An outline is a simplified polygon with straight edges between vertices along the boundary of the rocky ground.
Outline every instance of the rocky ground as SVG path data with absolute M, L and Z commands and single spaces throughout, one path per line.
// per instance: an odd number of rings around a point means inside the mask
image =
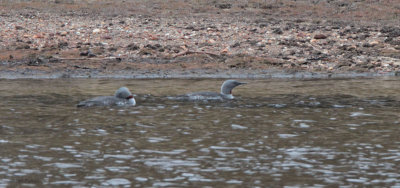
M 0 3 L 0 77 L 33 77 L 41 75 L 45 77 L 93 77 L 108 76 L 113 77 L 135 75 L 135 77 L 180 76 L 196 77 L 225 75 L 271 75 L 275 73 L 290 75 L 306 74 L 337 75 L 341 74 L 354 75 L 366 73 L 400 75 L 400 2 L 396 0 L 379 2 L 371 1 L 313 1 L 309 0 L 299 1 L 280 0 L 270 1 L 263 0 L 221 1 L 196 0 L 180 1 L 165 0 L 145 1 L 90 1 L 56 0 L 49 2 L 38 1 L 18 2 L 13 1 Z

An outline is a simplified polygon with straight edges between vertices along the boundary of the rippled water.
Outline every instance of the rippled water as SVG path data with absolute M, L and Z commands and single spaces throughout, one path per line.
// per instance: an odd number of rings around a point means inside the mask
M 310 186 L 321 187 L 326 185 L 341 186 L 400 186 L 400 79 L 395 77 L 390 78 L 327 80 L 241 80 L 250 83 L 233 90 L 237 100 L 226 102 L 186 102 L 169 100 L 167 96 L 173 96 L 192 91 L 210 90 L 218 91 L 223 80 L 107 80 L 84 79 L 60 80 L 0 80 L 0 187 L 74 186 L 79 187 L 119 186 L 126 187 L 175 187 L 179 186 L 197 187 L 204 186 L 221 187 Z M 138 106 L 126 108 L 122 107 L 78 109 L 74 106 L 81 100 L 100 95 L 112 95 L 119 86 L 128 86 L 136 95 Z

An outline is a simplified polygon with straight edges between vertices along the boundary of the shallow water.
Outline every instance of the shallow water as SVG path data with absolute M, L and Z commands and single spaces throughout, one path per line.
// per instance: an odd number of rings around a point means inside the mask
M 235 100 L 226 102 L 186 102 L 169 100 L 168 97 L 192 91 L 218 91 L 222 80 L 180 80 L 98 80 L 94 79 L 36 80 L 0 80 L 0 187 L 74 186 L 79 187 L 119 186 L 126 187 L 175 187 L 179 186 L 198 187 L 202 186 L 223 187 L 253 187 L 308 186 L 321 187 L 325 185 L 342 186 L 400 186 L 400 77 L 387 78 L 319 80 L 241 80 L 249 83 L 234 90 Z M 119 86 L 127 86 L 136 96 L 138 107 L 93 108 L 81 109 L 74 106 L 81 100 L 100 95 L 112 95 Z

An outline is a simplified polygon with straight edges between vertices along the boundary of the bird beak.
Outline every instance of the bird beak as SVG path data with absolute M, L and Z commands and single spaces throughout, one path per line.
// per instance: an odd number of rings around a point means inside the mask
M 245 82 L 239 82 L 239 85 L 248 84 Z

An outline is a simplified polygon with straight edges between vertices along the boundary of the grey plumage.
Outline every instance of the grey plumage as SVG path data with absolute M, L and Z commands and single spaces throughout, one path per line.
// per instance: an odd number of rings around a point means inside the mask
M 243 84 L 247 84 L 246 83 L 237 81 L 235 80 L 227 80 L 222 84 L 220 93 L 214 92 L 199 92 L 191 93 L 177 97 L 181 99 L 192 100 L 216 100 L 233 99 L 232 90 L 236 87 Z
M 115 93 L 114 96 L 101 96 L 93 98 L 81 102 L 76 106 L 78 107 L 82 107 L 101 106 L 135 106 L 136 102 L 128 88 L 124 87 L 120 87 Z

